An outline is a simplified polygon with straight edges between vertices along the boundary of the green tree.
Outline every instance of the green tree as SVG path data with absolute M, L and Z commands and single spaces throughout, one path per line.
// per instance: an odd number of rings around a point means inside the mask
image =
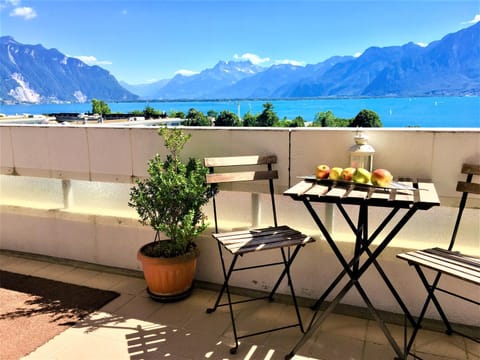
M 111 112 L 111 111 L 108 104 L 102 100 L 92 99 L 91 103 L 92 107 L 92 113 L 95 114 L 103 115 L 112 113 Z
M 233 127 L 240 126 L 240 121 L 237 115 L 234 113 L 230 111 L 225 110 L 221 112 L 220 112 L 215 121 L 215 126 L 229 126 Z
M 273 104 L 269 102 L 268 102 L 264 104 L 263 103 L 264 110 L 257 117 L 257 126 L 266 127 L 271 127 L 275 126 L 279 123 L 279 119 L 278 115 L 274 112 L 273 108 Z
M 321 112 L 317 113 L 313 122 L 312 121 L 312 126 L 321 127 L 326 127 L 331 126 L 333 125 L 335 121 L 335 117 L 332 111 L 328 110 L 330 111 Z
M 243 126 L 246 127 L 253 127 L 257 126 L 257 117 L 249 111 L 245 114 L 244 113 L 243 122 Z
M 212 109 L 207 112 L 207 117 L 210 117 L 216 119 L 218 115 L 218 112 Z
M 300 116 L 298 116 L 292 120 L 284 119 L 279 122 L 278 126 L 283 127 L 304 127 L 305 125 L 304 119 Z
M 152 107 L 148 105 L 147 105 L 143 111 L 143 116 L 144 114 L 145 119 L 149 119 L 156 118 L 160 117 L 161 113 Z
M 169 117 L 172 118 L 176 118 L 185 119 L 186 116 L 184 112 L 180 111 L 172 111 L 169 113 Z
M 332 124 L 326 126 L 333 127 L 347 127 L 351 125 L 352 119 L 339 118 L 335 118 Z
M 356 116 L 352 122 L 351 121 L 350 127 L 381 127 L 383 126 L 381 121 L 377 113 L 371 110 L 363 109 Z
M 313 127 L 347 127 L 351 125 L 352 119 L 337 118 L 333 113 L 333 112 L 329 110 L 330 111 L 321 112 L 317 113 L 313 122 L 312 122 L 310 126 Z
M 296 116 L 292 121 L 291 127 L 303 127 L 305 126 L 305 122 L 302 116 Z
M 211 126 L 210 120 L 201 112 L 193 108 L 191 108 L 188 113 L 186 117 L 187 120 L 184 123 L 184 125 L 189 126 Z

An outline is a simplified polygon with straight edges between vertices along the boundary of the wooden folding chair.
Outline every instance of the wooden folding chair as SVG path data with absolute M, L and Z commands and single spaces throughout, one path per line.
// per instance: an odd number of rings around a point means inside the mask
M 456 190 L 463 193 L 460 202 L 457 216 L 452 235 L 448 248 L 444 249 L 438 247 L 398 254 L 397 257 L 408 262 L 417 272 L 428 293 L 427 297 L 421 311 L 415 328 L 407 346 L 407 354 L 413 343 L 416 335 L 419 329 L 430 302 L 434 304 L 445 325 L 447 334 L 457 333 L 479 343 L 480 338 L 456 331 L 452 326 L 445 313 L 435 293 L 441 292 L 475 304 L 480 305 L 478 301 L 455 293 L 438 285 L 442 274 L 446 274 L 454 277 L 460 280 L 472 283 L 478 286 L 480 285 L 480 258 L 476 256 L 464 254 L 454 250 L 455 241 L 462 216 L 467 200 L 468 194 L 480 194 L 480 184 L 472 181 L 474 176 L 480 175 L 480 165 L 463 164 L 461 173 L 466 174 L 466 181 L 458 181 Z M 429 269 L 436 272 L 435 277 L 429 282 L 424 272 L 424 269 Z
M 273 226 L 269 227 L 219 233 L 217 205 L 215 195 L 212 200 L 214 213 L 215 232 L 212 236 L 217 242 L 224 278 L 224 282 L 213 307 L 208 309 L 206 313 L 212 313 L 220 306 L 229 306 L 232 326 L 235 339 L 235 346 L 230 349 L 230 353 L 235 354 L 239 345 L 239 339 L 297 326 L 304 331 L 290 272 L 291 266 L 301 247 L 315 240 L 310 237 L 285 225 L 278 226 L 274 193 L 274 184 L 273 180 L 278 178 L 278 172 L 272 169 L 272 164 L 276 163 L 276 155 L 268 156 L 242 156 L 205 158 L 204 163 L 211 170 L 207 177 L 207 183 L 212 184 L 243 182 L 268 181 L 273 217 Z M 279 286 L 286 275 L 298 322 L 297 323 L 238 336 L 233 305 L 244 302 L 265 299 L 272 301 Z M 279 277 L 270 293 L 266 296 L 237 301 L 232 301 L 229 282 L 233 272 L 280 265 L 283 267 Z M 259 264 L 251 266 L 236 266 L 240 256 L 241 257 L 267 250 L 279 250 L 281 257 L 280 261 Z M 229 267 L 227 268 L 224 255 L 226 249 L 233 257 Z M 220 303 L 225 292 L 227 297 L 227 303 Z M 258 168 L 263 166 L 265 171 Z M 221 168 L 223 172 L 217 171 Z

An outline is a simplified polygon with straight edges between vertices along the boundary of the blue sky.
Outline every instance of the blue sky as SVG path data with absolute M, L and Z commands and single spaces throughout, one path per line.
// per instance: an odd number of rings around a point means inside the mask
M 336 55 L 358 55 L 371 46 L 382 47 L 400 45 L 410 42 L 426 44 L 480 21 L 480 0 L 437 1 L 433 0 L 349 0 L 312 0 L 302 1 L 274 0 L 207 0 L 79 0 L 0 0 L 0 34 L 13 36 L 17 41 L 27 44 L 41 44 L 47 48 L 55 48 L 69 56 L 78 57 L 90 65 L 96 64 L 111 72 L 117 79 L 133 84 L 145 83 L 173 77 L 177 73 L 195 73 L 214 66 L 218 61 L 249 59 L 263 66 L 288 62 L 301 65 L 318 63 Z

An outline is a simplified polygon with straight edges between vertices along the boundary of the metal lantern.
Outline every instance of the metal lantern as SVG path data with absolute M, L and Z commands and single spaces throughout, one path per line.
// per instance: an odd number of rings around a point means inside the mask
M 368 138 L 362 132 L 358 132 L 354 137 L 355 145 L 351 146 L 349 150 L 350 154 L 350 166 L 356 168 L 364 168 L 370 171 L 374 170 L 373 169 L 373 156 L 375 152 L 374 148 L 368 144 Z

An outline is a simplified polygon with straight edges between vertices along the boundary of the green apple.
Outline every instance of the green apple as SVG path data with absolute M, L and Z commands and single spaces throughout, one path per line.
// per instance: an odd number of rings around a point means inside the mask
M 371 181 L 373 185 L 383 187 L 388 187 L 392 181 L 393 180 L 393 176 L 392 175 L 388 170 L 384 169 L 375 169 L 372 173 L 371 177 Z
M 366 184 L 370 183 L 371 177 L 371 173 L 367 170 L 363 168 L 357 168 L 354 173 L 352 179 L 354 182 L 359 183 Z
M 337 180 L 341 179 L 341 174 L 343 170 L 343 168 L 338 167 L 334 167 L 330 169 L 329 179 L 333 180 Z
M 352 181 L 353 175 L 355 171 L 355 168 L 351 167 L 349 167 L 343 169 L 341 175 L 341 180 L 348 181 Z

